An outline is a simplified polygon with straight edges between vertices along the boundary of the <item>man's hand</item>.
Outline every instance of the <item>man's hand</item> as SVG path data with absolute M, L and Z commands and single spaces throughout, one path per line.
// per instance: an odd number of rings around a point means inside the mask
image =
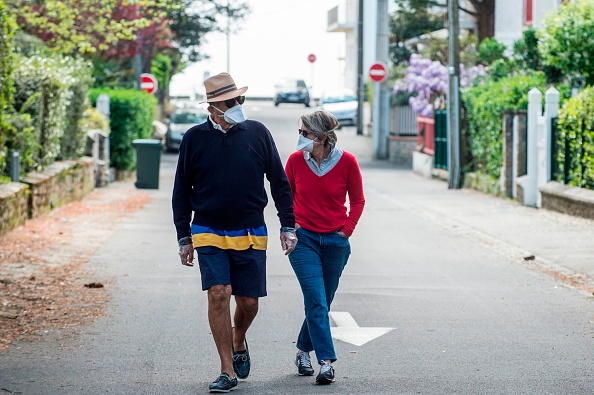
M 292 231 L 281 232 L 280 234 L 281 246 L 286 255 L 290 254 L 295 248 L 298 241 L 295 231 L 294 230 Z
M 194 256 L 194 249 L 191 237 L 186 237 L 179 240 L 178 245 L 179 243 L 179 254 L 181 261 L 182 265 L 193 267 L 194 266 L 193 262 Z

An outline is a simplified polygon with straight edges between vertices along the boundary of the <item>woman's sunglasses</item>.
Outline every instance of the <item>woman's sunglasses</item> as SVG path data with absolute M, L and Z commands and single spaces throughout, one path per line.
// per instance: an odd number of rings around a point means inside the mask
M 305 130 L 299 129 L 298 128 L 298 133 L 304 136 L 305 137 L 307 137 L 310 133 L 312 134 L 314 134 Z
M 241 105 L 245 102 L 245 96 L 239 96 L 237 97 L 232 99 L 224 100 L 224 102 L 227 107 L 227 108 L 231 108 L 235 106 L 237 102 L 240 106 Z

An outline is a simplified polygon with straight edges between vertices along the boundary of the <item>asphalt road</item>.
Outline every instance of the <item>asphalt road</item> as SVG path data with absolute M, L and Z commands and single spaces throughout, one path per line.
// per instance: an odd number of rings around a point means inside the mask
M 560 265 L 574 258 L 590 271 L 594 248 L 578 237 L 592 238 L 593 222 L 580 221 L 528 211 L 512 203 L 467 192 L 445 192 L 446 183 L 421 179 L 407 170 L 371 160 L 371 139 L 346 128 L 338 132 L 339 146 L 357 155 L 363 171 L 367 204 L 359 225 L 351 239 L 353 253 L 345 271 L 332 309 L 337 315 L 334 331 L 354 334 L 345 341 L 337 340 L 336 384 L 316 387 L 312 377 L 298 377 L 293 362 L 296 336 L 303 317 L 301 294 L 292 270 L 278 243 L 278 221 L 271 203 L 266 213 L 269 230 L 268 297 L 261 300 L 260 311 L 248 335 L 253 364 L 251 376 L 240 383 L 236 393 L 253 394 L 594 394 L 594 300 L 593 296 L 517 260 L 524 251 L 558 251 L 546 241 L 547 232 L 532 238 L 513 233 L 541 220 L 572 227 L 554 226 L 555 231 L 572 235 L 578 253 L 547 261 Z M 82 330 L 81 336 L 65 337 L 57 332 L 36 343 L 20 343 L 0 355 L 0 393 L 49 394 L 205 394 L 209 383 L 218 375 L 219 364 L 206 317 L 206 294 L 200 290 L 199 268 L 187 268 L 179 264 L 170 208 L 170 198 L 176 155 L 163 154 L 160 188 L 146 207 L 128 219 L 87 265 L 99 274 L 117 278 L 107 316 Z M 297 143 L 298 115 L 311 110 L 294 104 L 275 107 L 265 101 L 245 105 L 249 117 L 263 121 L 272 131 L 284 160 Z M 386 333 L 373 339 L 356 327 L 385 328 Z

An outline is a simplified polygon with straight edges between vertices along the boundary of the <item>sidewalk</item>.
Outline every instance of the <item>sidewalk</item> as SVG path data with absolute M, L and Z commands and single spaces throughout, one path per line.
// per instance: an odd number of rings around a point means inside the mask
M 579 218 L 547 210 L 531 208 L 521 205 L 515 201 L 486 195 L 470 189 L 449 190 L 446 182 L 439 180 L 430 180 L 414 174 L 410 169 L 397 168 L 385 161 L 372 161 L 371 156 L 371 138 L 351 134 L 339 137 L 341 146 L 356 155 L 362 168 L 365 188 L 381 194 L 384 199 L 418 215 L 420 220 L 428 221 L 457 235 L 467 238 L 520 264 L 525 265 L 555 278 L 565 285 L 572 286 L 592 296 L 594 292 L 594 220 Z M 398 227 L 398 218 L 393 218 L 393 226 Z M 419 240 L 419 246 L 423 246 L 423 240 Z

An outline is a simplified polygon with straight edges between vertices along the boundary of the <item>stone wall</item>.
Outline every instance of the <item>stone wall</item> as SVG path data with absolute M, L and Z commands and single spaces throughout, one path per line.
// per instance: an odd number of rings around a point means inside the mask
M 94 189 L 95 185 L 93 162 L 92 158 L 82 158 L 77 160 L 58 162 L 51 165 L 45 172 L 31 173 L 19 183 L 0 185 L 0 235 L 22 224 L 29 218 L 34 218 L 49 212 L 55 208 L 67 203 L 81 199 L 87 194 Z
M 28 217 L 28 203 L 29 189 L 26 184 L 13 182 L 13 183 L 0 185 L 0 235 L 4 234 L 10 230 L 15 228 L 25 223 Z
M 505 195 L 499 180 L 494 180 L 489 176 L 482 173 L 476 172 L 474 173 L 467 173 L 464 178 L 463 186 L 464 188 L 473 189 L 481 192 L 487 194 L 500 197 L 504 197 Z
M 397 165 L 404 166 L 412 169 L 413 161 L 413 152 L 415 151 L 417 136 L 391 136 L 389 139 L 389 160 Z
M 544 186 L 539 189 L 542 195 L 542 208 L 584 218 L 594 219 L 594 191 L 576 187 L 568 186 L 554 181 L 550 181 Z

